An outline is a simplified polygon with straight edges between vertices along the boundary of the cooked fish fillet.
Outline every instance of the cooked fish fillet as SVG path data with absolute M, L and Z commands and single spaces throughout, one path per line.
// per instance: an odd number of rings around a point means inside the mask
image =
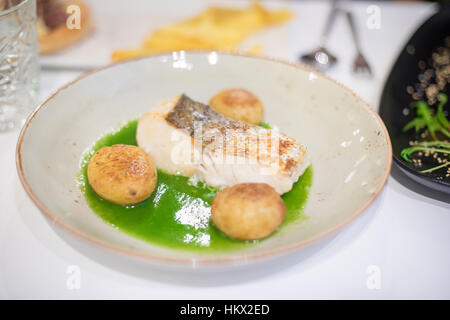
M 199 180 L 213 187 L 225 187 L 240 183 L 251 182 L 266 183 L 273 187 L 280 195 L 291 189 L 293 185 L 303 173 L 309 164 L 305 147 L 295 140 L 273 129 L 267 129 L 228 118 L 216 112 L 207 105 L 193 101 L 184 94 L 167 100 L 157 106 L 154 110 L 143 115 L 139 121 L 137 131 L 137 140 L 139 147 L 143 148 L 153 159 L 157 167 L 173 174 L 179 174 Z

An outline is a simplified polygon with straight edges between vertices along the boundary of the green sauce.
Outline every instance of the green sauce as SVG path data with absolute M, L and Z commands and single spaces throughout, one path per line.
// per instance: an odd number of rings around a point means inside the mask
M 210 205 L 217 191 L 219 190 L 200 183 L 196 187 L 188 183 L 188 178 L 182 176 L 169 174 L 158 169 L 158 184 L 151 197 L 143 202 L 132 206 L 124 206 L 115 204 L 103 199 L 97 195 L 88 183 L 87 174 L 87 166 L 94 153 L 102 147 L 117 144 L 137 145 L 136 138 L 137 119 L 121 127 L 118 131 L 106 135 L 97 142 L 81 161 L 81 170 L 79 178 L 81 188 L 91 209 L 107 223 L 127 234 L 148 242 L 176 249 L 210 251 L 236 250 L 247 247 L 264 240 L 254 241 L 239 241 L 231 239 L 219 231 L 210 220 Z M 294 185 L 291 191 L 281 196 L 287 207 L 286 217 L 282 225 L 277 232 L 286 225 L 295 221 L 301 221 L 306 218 L 303 213 L 303 209 L 308 197 L 310 187 L 312 183 L 312 170 L 310 166 Z

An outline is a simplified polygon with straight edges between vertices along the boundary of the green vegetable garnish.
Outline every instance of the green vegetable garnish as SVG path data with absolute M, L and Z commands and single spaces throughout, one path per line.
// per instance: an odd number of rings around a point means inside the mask
M 437 140 L 436 136 L 436 132 L 440 132 L 446 136 L 446 137 L 450 138 L 450 122 L 446 118 L 443 112 L 443 107 L 447 101 L 447 96 L 444 94 L 440 94 L 440 103 L 436 115 L 434 115 L 434 111 L 429 107 L 427 103 L 423 101 L 419 101 L 411 103 L 410 106 L 412 108 L 417 108 L 416 112 L 417 116 L 404 127 L 403 130 L 404 132 L 414 128 L 416 132 L 420 131 L 422 129 L 426 128 L 429 132 L 431 136 L 434 140 Z
M 450 143 L 445 141 L 432 141 L 428 142 L 420 142 L 417 144 L 411 147 L 403 149 L 401 153 L 402 158 L 409 162 L 411 162 L 412 161 L 410 156 L 415 152 L 419 151 L 430 152 L 445 153 L 450 154 Z
M 259 126 L 267 129 L 271 129 L 271 127 L 268 123 L 264 122 L 260 122 L 259 125 Z
M 440 103 L 439 103 L 437 112 L 436 116 L 439 121 L 444 128 L 446 128 L 450 130 L 450 121 L 447 120 L 443 111 L 443 107 L 447 102 L 447 97 L 445 94 L 441 94 L 439 95 L 440 99 Z
M 435 116 L 433 109 L 430 108 L 426 102 L 422 101 L 414 102 L 410 104 L 410 108 L 416 108 L 416 117 L 404 126 L 403 131 L 407 131 L 413 128 L 418 132 L 426 128 L 434 141 L 419 142 L 410 147 L 404 148 L 401 152 L 401 157 L 408 162 L 412 162 L 411 155 L 416 152 L 450 154 L 450 142 L 437 139 L 436 134 L 438 132 L 442 133 L 446 137 L 450 138 L 450 121 L 445 116 L 443 108 L 447 101 L 448 100 L 446 95 L 441 93 L 439 96 L 441 98 Z M 429 173 L 445 167 L 450 166 L 450 160 L 443 161 L 443 163 L 431 168 L 420 171 L 422 173 Z

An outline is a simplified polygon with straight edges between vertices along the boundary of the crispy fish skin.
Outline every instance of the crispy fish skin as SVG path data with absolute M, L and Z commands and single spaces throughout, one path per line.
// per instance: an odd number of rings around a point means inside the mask
M 151 155 L 155 162 L 156 166 L 170 173 L 177 173 L 190 177 L 194 176 L 205 183 L 214 187 L 224 187 L 246 182 L 253 182 L 266 183 L 273 187 L 279 194 L 289 191 L 309 164 L 306 154 L 306 148 L 295 140 L 273 129 L 268 129 L 228 118 L 218 113 L 207 105 L 195 101 L 184 95 L 169 99 L 157 106 L 154 111 L 144 114 L 139 121 L 137 133 L 138 145 Z

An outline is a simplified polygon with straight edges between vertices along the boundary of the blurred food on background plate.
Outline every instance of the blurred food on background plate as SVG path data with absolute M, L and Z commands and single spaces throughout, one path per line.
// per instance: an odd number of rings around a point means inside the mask
M 187 20 L 165 26 L 153 32 L 144 42 L 140 48 L 132 49 L 123 49 L 115 51 L 112 55 L 112 59 L 116 61 L 132 58 L 154 53 L 182 50 L 236 50 L 237 46 L 246 38 L 250 35 L 266 27 L 282 23 L 294 17 L 291 11 L 285 10 L 271 11 L 267 10 L 257 2 L 255 2 L 247 8 L 243 9 L 216 7 L 210 7 L 203 12 L 196 16 Z M 255 46 L 249 50 L 252 53 L 259 53 L 261 46 Z
M 91 28 L 89 10 L 83 1 L 61 0 L 37 0 L 37 14 L 38 18 L 36 23 L 38 38 L 39 50 L 40 54 L 49 54 L 69 47 L 84 38 Z

